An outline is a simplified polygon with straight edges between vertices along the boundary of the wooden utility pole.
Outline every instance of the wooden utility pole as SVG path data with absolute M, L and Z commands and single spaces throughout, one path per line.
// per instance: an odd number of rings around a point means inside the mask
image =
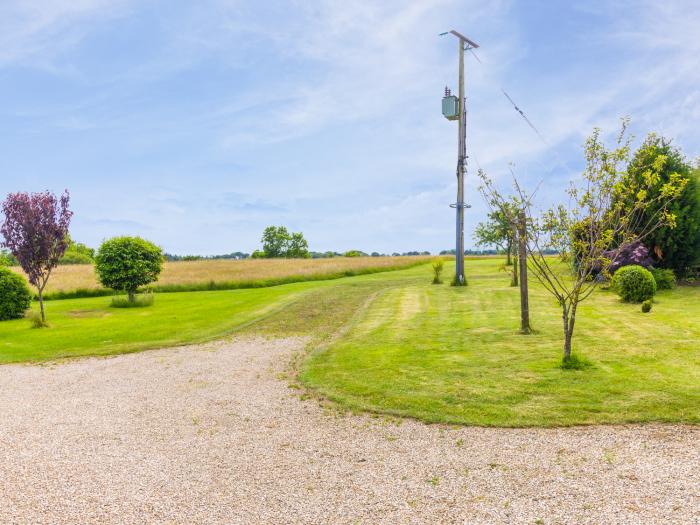
M 525 334 L 531 333 L 531 328 L 529 318 L 528 280 L 527 259 L 527 227 L 525 211 L 521 210 L 518 215 L 518 261 L 520 272 L 521 327 L 521 332 Z

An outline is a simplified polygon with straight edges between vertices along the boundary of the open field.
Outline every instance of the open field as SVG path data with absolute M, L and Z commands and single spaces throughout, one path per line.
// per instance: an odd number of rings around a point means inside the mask
M 414 417 L 428 421 L 494 426 L 543 426 L 650 421 L 700 422 L 700 288 L 684 287 L 658 294 L 652 313 L 642 315 L 638 305 L 622 304 L 611 292 L 599 291 L 581 306 L 574 343 L 575 351 L 591 360 L 594 367 L 580 371 L 561 371 L 561 326 L 556 305 L 535 282 L 531 294 L 532 322 L 538 333 L 526 337 L 518 334 L 517 290 L 508 286 L 508 276 L 499 270 L 501 260 L 468 260 L 469 288 L 430 285 L 430 270 L 427 264 L 405 270 L 326 281 L 303 282 L 269 288 L 157 295 L 152 308 L 110 309 L 108 297 L 48 302 L 49 329 L 33 330 L 25 319 L 0 323 L 0 362 L 38 361 L 68 356 L 112 354 L 207 340 L 233 332 L 279 336 L 311 336 L 312 356 L 301 366 L 300 380 L 312 389 L 348 408 Z
M 308 280 L 332 278 L 405 268 L 430 260 L 431 256 L 403 256 L 399 257 L 339 257 L 323 259 L 261 259 L 182 261 L 165 263 L 159 280 L 150 287 L 156 291 L 188 291 L 188 289 L 229 289 L 271 285 Z M 62 294 L 69 295 L 77 291 L 92 292 L 103 290 L 96 278 L 93 265 L 65 265 L 55 268 L 45 291 L 46 298 L 62 298 Z M 24 275 L 20 267 L 12 267 L 15 272 Z

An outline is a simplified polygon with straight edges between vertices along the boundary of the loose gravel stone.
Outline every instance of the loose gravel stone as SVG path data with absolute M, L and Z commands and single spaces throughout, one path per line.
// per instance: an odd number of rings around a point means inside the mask
M 700 428 L 691 426 L 649 425 L 583 427 L 560 429 L 497 429 L 450 427 L 366 416 L 342 415 L 312 399 L 303 400 L 280 376 L 292 353 L 303 348 L 304 340 L 239 339 L 231 341 L 103 358 L 92 358 L 41 365 L 8 365 L 0 367 L 0 523 L 237 524 L 328 523 L 605 524 L 700 523 Z

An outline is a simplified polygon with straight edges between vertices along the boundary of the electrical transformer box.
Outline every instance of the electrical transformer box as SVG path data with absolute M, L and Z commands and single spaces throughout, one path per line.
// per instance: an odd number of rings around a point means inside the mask
M 449 120 L 459 120 L 459 106 L 458 97 L 453 95 L 449 95 L 442 98 L 442 112 L 443 116 Z

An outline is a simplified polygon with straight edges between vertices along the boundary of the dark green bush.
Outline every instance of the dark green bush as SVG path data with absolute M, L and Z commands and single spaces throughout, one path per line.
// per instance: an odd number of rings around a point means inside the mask
M 98 277 L 102 285 L 112 289 L 127 292 L 129 300 L 133 302 L 138 288 L 149 284 L 157 280 L 162 268 L 163 256 L 161 249 L 152 243 L 138 237 L 118 237 L 105 241 L 100 247 L 95 259 L 95 266 Z
M 629 265 L 618 269 L 613 276 L 612 283 L 612 288 L 616 291 L 623 301 L 640 303 L 653 297 L 656 292 L 656 282 L 651 272 L 640 266 L 634 265 Z
M 19 275 L 4 267 L 0 267 L 0 321 L 4 320 L 15 319 L 23 317 L 31 302 L 31 293 L 24 279 Z
M 649 300 L 645 300 L 642 304 L 641 309 L 643 313 L 647 313 L 651 311 L 652 307 L 652 299 L 647 299 Z
M 657 286 L 657 290 L 672 289 L 676 286 L 676 279 L 673 270 L 669 269 L 655 268 L 650 269 L 653 276 Z

